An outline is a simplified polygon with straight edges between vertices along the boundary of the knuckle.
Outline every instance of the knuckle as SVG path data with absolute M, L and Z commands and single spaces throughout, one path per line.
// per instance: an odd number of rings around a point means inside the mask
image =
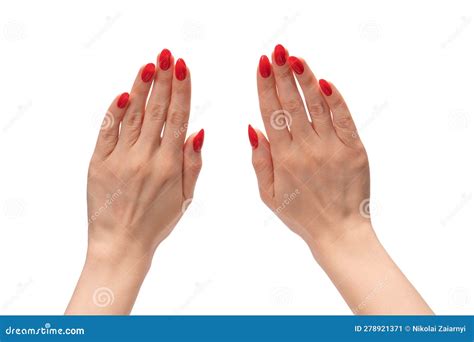
M 138 160 L 132 160 L 125 166 L 124 171 L 125 174 L 130 175 L 136 176 L 139 175 L 145 175 L 149 172 L 148 171 L 147 167 L 145 167 L 143 162 L 141 162 Z
M 353 122 L 351 116 L 347 115 L 339 115 L 341 116 L 337 116 L 334 120 L 334 124 L 338 127 L 342 129 L 348 130 L 353 127 Z
M 269 166 L 265 159 L 261 158 L 253 158 L 252 163 L 253 166 L 256 172 L 259 173 L 263 172 L 267 170 Z
M 308 110 L 311 116 L 317 118 L 324 116 L 326 113 L 325 107 L 321 101 L 317 101 L 319 102 L 312 103 L 308 105 Z
M 347 110 L 347 107 L 345 102 L 343 98 L 339 96 L 334 100 L 334 101 L 332 106 L 334 111 L 340 111 Z
M 200 172 L 202 165 L 202 161 L 200 160 L 192 160 L 187 166 L 187 167 L 192 174 L 197 174 Z
M 176 108 L 178 109 L 173 109 L 170 113 L 170 115 L 169 120 L 172 125 L 179 126 L 186 122 L 187 120 L 188 115 L 188 111 L 180 108 Z
M 116 145 L 118 138 L 116 132 L 106 129 L 107 130 L 102 130 L 101 134 L 100 145 L 104 147 L 113 147 Z
M 301 110 L 301 103 L 298 99 L 292 98 L 284 102 L 284 108 L 291 114 L 298 112 Z
M 298 79 L 302 87 L 310 89 L 312 91 L 316 91 L 318 90 L 318 86 L 317 81 L 311 73 L 304 73 L 303 75 L 299 75 Z
M 144 179 L 148 179 L 153 173 L 153 171 L 151 167 L 148 163 L 136 163 L 136 164 L 132 166 L 132 171 L 136 174 L 140 176 L 140 178 Z
M 133 111 L 129 113 L 128 112 L 124 120 L 125 125 L 130 128 L 134 130 L 140 128 L 142 123 L 142 116 L 143 118 L 142 112 L 138 111 Z
M 152 103 L 147 106 L 146 112 L 146 116 L 147 116 L 154 121 L 164 121 L 165 119 L 166 114 L 168 106 L 166 104 L 160 103 Z
M 167 179 L 173 178 L 178 172 L 178 168 L 174 162 L 172 162 L 172 159 L 167 158 L 167 160 L 160 163 L 159 168 L 164 177 Z
M 259 89 L 259 96 L 261 104 L 262 102 L 266 102 L 271 101 L 275 98 L 275 89 L 273 83 L 271 83 L 267 84 L 266 81 Z

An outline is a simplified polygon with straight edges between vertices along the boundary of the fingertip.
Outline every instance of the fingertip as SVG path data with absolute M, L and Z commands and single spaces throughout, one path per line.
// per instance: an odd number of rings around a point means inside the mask
M 155 72 L 156 68 L 154 63 L 147 63 L 143 68 L 141 74 L 141 78 L 143 82 L 147 83 L 151 81 L 154 77 Z
M 265 55 L 263 55 L 260 57 L 259 64 L 259 72 L 260 76 L 264 78 L 268 78 L 271 75 L 272 71 L 272 70 L 269 58 Z
M 116 102 L 117 107 L 120 109 L 124 109 L 128 104 L 130 96 L 128 92 L 125 92 L 120 95 L 119 96 Z
M 187 66 L 185 62 L 182 58 L 180 58 L 176 61 L 175 70 L 175 77 L 180 81 L 182 81 L 186 79 L 188 72 Z
M 273 57 L 275 61 L 278 66 L 284 66 L 287 60 L 287 51 L 283 45 L 281 44 L 277 44 L 274 49 L 273 53 Z
M 172 55 L 171 51 L 165 48 L 161 51 L 161 52 L 158 58 L 158 64 L 161 70 L 165 71 L 169 69 L 171 65 Z
M 203 145 L 205 134 L 205 133 L 204 129 L 201 129 L 193 138 L 193 149 L 194 151 L 199 153 L 201 150 Z
M 304 70 L 305 70 L 304 65 L 304 64 L 300 58 L 294 56 L 290 56 L 288 59 L 290 67 L 293 71 L 294 72 L 299 75 L 303 74 Z
M 248 133 L 249 141 L 251 146 L 254 150 L 258 148 L 259 142 L 257 133 L 253 127 L 249 124 L 248 127 Z
M 319 84 L 320 88 L 324 95 L 329 96 L 331 96 L 333 92 L 332 88 L 329 82 L 328 82 L 324 79 L 319 79 Z

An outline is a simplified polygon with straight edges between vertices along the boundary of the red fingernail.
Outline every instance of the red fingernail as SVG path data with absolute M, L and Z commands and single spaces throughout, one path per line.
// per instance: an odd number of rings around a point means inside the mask
M 326 96 L 330 96 L 332 93 L 332 89 L 330 85 L 326 80 L 322 79 L 320 79 L 319 82 L 320 87 L 322 91 Z
M 126 92 L 121 94 L 117 101 L 117 107 L 121 108 L 121 109 L 126 107 L 127 104 L 129 99 L 129 94 Z
M 254 128 L 249 124 L 248 127 L 248 134 L 250 143 L 253 149 L 256 149 L 258 146 L 258 136 Z
M 163 49 L 159 57 L 159 66 L 161 70 L 168 70 L 170 66 L 170 62 L 171 54 L 170 50 L 166 49 Z
M 176 63 L 175 70 L 175 74 L 177 79 L 181 81 L 185 79 L 187 75 L 187 68 L 185 63 L 183 59 L 179 58 Z
M 271 74 L 271 67 L 270 62 L 267 56 L 263 55 L 264 56 L 261 56 L 259 63 L 259 69 L 260 75 L 264 78 L 266 78 L 270 76 Z
M 141 78 L 143 82 L 147 82 L 151 81 L 154 75 L 155 71 L 155 65 L 152 63 L 148 63 L 143 69 L 141 74 Z
M 275 46 L 274 51 L 275 60 L 277 64 L 277 65 L 282 66 L 286 63 L 286 51 L 284 47 L 280 44 L 279 44 Z
M 204 129 L 201 129 L 196 135 L 193 140 L 193 148 L 195 152 L 200 152 L 202 148 L 204 139 Z
M 302 74 L 304 71 L 304 65 L 297 57 L 291 56 L 289 58 L 289 63 L 292 70 L 297 74 Z

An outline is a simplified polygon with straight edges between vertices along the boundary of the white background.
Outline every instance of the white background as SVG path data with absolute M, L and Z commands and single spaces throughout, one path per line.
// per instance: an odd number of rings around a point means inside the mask
M 260 54 L 270 54 L 275 44 L 283 43 L 293 55 L 305 57 L 317 75 L 335 83 L 344 95 L 359 127 L 371 163 L 373 224 L 383 244 L 437 314 L 474 314 L 473 232 L 474 67 L 474 7 L 471 1 L 419 2 L 341 1 L 112 1 L 39 1 L 2 1 L 0 8 L 0 314 L 63 314 L 83 265 L 86 248 L 86 170 L 104 113 L 115 95 L 129 89 L 140 65 L 153 61 L 164 46 L 185 59 L 193 75 L 193 106 L 190 130 L 207 129 L 203 153 L 204 165 L 196 190 L 194 203 L 170 237 L 160 246 L 134 309 L 134 314 L 347 314 L 351 312 L 314 259 L 303 242 L 278 221 L 259 200 L 246 130 L 248 122 L 262 128 L 257 101 L 255 74 Z

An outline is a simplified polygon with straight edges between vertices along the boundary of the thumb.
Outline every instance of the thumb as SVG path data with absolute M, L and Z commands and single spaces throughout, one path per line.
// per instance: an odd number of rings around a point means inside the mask
M 267 206 L 270 206 L 273 200 L 274 192 L 274 182 L 273 165 L 269 142 L 262 132 L 254 129 L 250 124 L 248 127 L 248 132 L 250 143 L 252 147 L 252 162 L 257 178 L 261 198 Z
M 198 176 L 202 167 L 201 150 L 204 140 L 204 131 L 202 128 L 198 133 L 194 133 L 189 136 L 184 145 L 183 172 L 183 195 L 185 200 L 190 199 L 193 197 L 194 190 Z

